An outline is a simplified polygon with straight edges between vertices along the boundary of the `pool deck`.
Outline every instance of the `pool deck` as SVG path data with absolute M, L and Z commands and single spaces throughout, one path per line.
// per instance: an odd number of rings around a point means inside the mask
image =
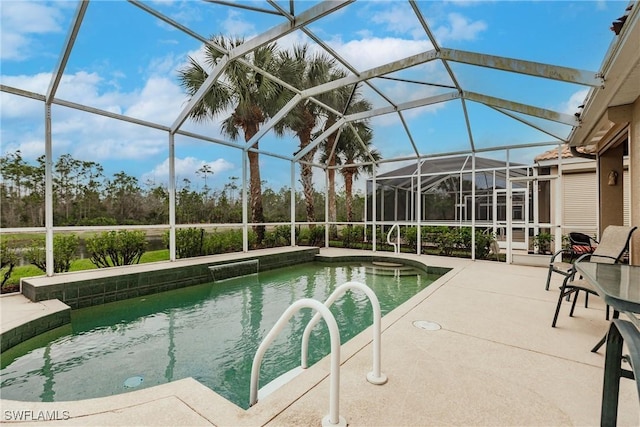
M 402 258 L 416 259 L 429 265 L 453 268 L 446 275 L 386 316 L 382 323 L 382 372 L 389 378 L 385 385 L 372 385 L 365 379 L 372 365 L 371 327 L 342 347 L 340 381 L 340 413 L 350 426 L 444 426 L 599 425 L 604 361 L 604 348 L 595 354 L 589 351 L 608 329 L 603 303 L 595 297 L 586 309 L 580 301 L 572 318 L 568 316 L 570 304 L 564 304 L 556 328 L 550 326 L 558 296 L 559 278 L 555 278 L 549 291 L 544 291 L 547 268 L 431 256 L 402 254 Z M 72 402 L 35 403 L 0 400 L 1 422 L 16 422 L 21 425 L 43 425 L 37 418 L 58 418 L 46 424 L 88 426 L 304 426 L 319 425 L 329 411 L 329 362 L 326 358 L 246 411 L 232 404 L 191 378 L 111 397 Z M 31 303 L 20 295 L 0 298 L 2 329 L 60 307 L 54 302 Z M 640 426 L 640 403 L 633 381 L 622 379 L 620 392 L 618 426 Z M 332 249 L 321 249 L 322 256 L 371 255 L 369 251 Z M 415 327 L 413 321 L 436 322 L 442 329 L 428 330 Z M 17 416 L 29 420 L 18 423 Z M 393 256 L 385 252 L 377 255 Z

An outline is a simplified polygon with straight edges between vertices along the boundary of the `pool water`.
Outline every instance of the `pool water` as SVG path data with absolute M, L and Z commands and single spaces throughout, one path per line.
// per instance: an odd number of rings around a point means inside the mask
M 251 364 L 259 344 L 289 305 L 301 298 L 313 298 L 324 302 L 336 287 L 348 281 L 358 281 L 372 288 L 379 299 L 383 316 L 441 276 L 415 270 L 393 275 L 372 274 L 372 269 L 361 264 L 308 263 L 223 281 L 210 283 L 73 311 L 71 324 L 34 338 L 3 353 L 0 373 L 2 398 L 25 401 L 65 401 L 107 396 L 161 384 L 188 377 L 194 378 L 242 408 L 248 408 Z M 293 318 L 265 354 L 260 372 L 260 387 L 300 364 L 300 346 L 302 333 L 314 314 L 310 309 L 304 309 Z M 360 291 L 349 291 L 330 307 L 340 328 L 341 342 L 344 343 L 372 324 L 372 310 L 368 298 Z M 310 365 L 329 353 L 330 343 L 325 322 L 320 322 L 312 332 L 309 349 Z

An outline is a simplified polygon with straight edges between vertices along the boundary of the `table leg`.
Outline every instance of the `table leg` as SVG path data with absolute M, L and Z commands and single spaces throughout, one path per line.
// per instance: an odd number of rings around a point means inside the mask
M 606 341 L 607 339 L 607 334 L 605 334 L 601 339 L 590 351 L 596 353 L 602 346 Z M 618 319 L 619 317 L 619 312 L 616 310 L 614 310 L 613 315 L 613 319 Z
M 603 391 L 601 413 L 601 426 L 615 426 L 617 422 L 618 403 L 620 379 L 622 372 L 621 362 L 622 356 L 623 339 L 614 322 L 612 322 L 607 337 L 606 344 L 607 342 L 604 369 L 604 376 Z

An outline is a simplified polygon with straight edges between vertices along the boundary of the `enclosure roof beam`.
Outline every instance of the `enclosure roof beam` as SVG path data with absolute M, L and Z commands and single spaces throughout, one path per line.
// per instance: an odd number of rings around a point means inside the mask
M 268 9 L 252 6 L 246 5 L 240 2 L 236 2 L 217 0 L 203 0 L 206 2 L 217 4 L 225 6 L 235 7 L 235 8 L 253 11 L 269 14 L 280 16 L 284 16 L 284 13 Z
M 89 3 L 89 0 L 82 0 L 78 5 L 72 24 L 64 44 L 63 51 L 59 58 L 59 61 L 52 75 L 52 79 L 46 94 L 46 103 L 50 103 L 57 91 L 57 89 L 61 80 L 78 33 L 80 29 L 85 13 Z
M 558 139 L 559 141 L 567 142 L 567 138 L 561 136 L 549 130 L 545 129 L 541 126 L 535 124 L 504 109 L 497 107 L 489 106 L 499 112 L 508 116 L 513 119 L 521 122 L 522 123 L 548 135 Z
M 296 153 L 294 157 L 293 156 L 293 161 L 298 161 L 306 155 L 312 150 L 316 148 L 320 143 L 339 128 L 346 123 L 345 118 L 340 118 L 339 120 L 323 132 L 316 138 L 312 141 L 305 147 Z
M 350 122 L 367 119 L 373 117 L 406 110 L 425 106 L 448 101 L 460 98 L 460 92 L 455 91 L 442 94 L 411 101 L 397 105 L 397 107 L 389 106 L 357 113 L 345 116 L 345 119 Z
M 417 65 L 419 65 L 437 59 L 437 53 L 434 49 L 429 51 L 424 52 L 364 71 L 358 75 L 349 76 L 316 86 L 302 91 L 303 98 L 317 95 L 323 93 L 328 92 L 341 87 L 346 86 L 391 73 Z
M 410 156 L 398 157 L 390 159 L 382 159 L 377 162 L 378 164 L 391 163 L 395 163 L 405 161 L 414 161 L 416 158 L 425 160 L 434 158 L 447 157 L 462 155 L 469 155 L 473 153 L 469 150 L 461 150 L 459 151 L 454 151 L 448 152 L 423 154 L 419 156 Z M 549 147 L 549 146 L 558 147 L 558 141 L 542 141 L 544 142 L 527 143 L 514 145 L 496 146 L 481 148 L 476 148 L 475 153 L 502 151 L 509 149 L 540 148 Z
M 572 115 L 557 112 L 529 105 L 476 93 L 464 91 L 463 94 L 463 98 L 490 106 L 495 107 L 502 108 L 524 114 L 537 117 L 571 126 L 578 126 L 579 122 L 578 118 Z
M 297 94 L 283 107 L 266 123 L 262 126 L 260 128 L 254 136 L 249 139 L 246 144 L 245 149 L 253 147 L 259 140 L 263 136 L 281 120 L 300 102 L 301 98 L 300 94 Z
M 46 100 L 44 95 L 11 86 L 0 84 L 0 92 L 4 92 L 19 96 L 44 102 Z
M 441 49 L 438 54 L 441 59 L 461 63 L 528 75 L 594 87 L 603 87 L 604 83 L 603 77 L 597 72 L 590 71 L 523 60 L 465 51 L 453 49 Z
M 402 113 L 402 111 L 398 111 L 398 115 L 404 128 L 413 149 L 417 157 L 420 154 L 418 149 L 415 143 L 415 141 L 411 132 Z
M 465 100 L 466 99 L 462 98 L 461 101 L 467 132 L 472 153 L 473 152 L 475 152 L 475 143 L 474 145 L 473 135 L 470 122 Z

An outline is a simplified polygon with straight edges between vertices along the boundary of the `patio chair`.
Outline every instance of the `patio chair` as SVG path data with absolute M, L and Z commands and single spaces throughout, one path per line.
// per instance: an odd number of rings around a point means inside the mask
M 604 231 L 597 247 L 592 253 L 587 253 L 579 257 L 575 262 L 579 262 L 583 261 L 613 264 L 619 262 L 627 250 L 633 233 L 638 227 L 614 226 L 608 226 Z M 598 295 L 593 286 L 587 281 L 581 278 L 575 279 L 575 269 L 571 268 L 571 273 L 566 276 L 561 286 L 556 309 L 551 327 L 555 327 L 563 299 L 570 296 L 571 294 L 575 294 L 570 311 L 572 317 L 577 300 L 580 291 L 584 291 L 586 295 L 585 307 L 588 300 L 588 294 Z M 607 321 L 609 318 L 609 309 L 607 306 Z
M 569 246 L 570 255 L 570 259 L 571 263 L 575 259 L 582 255 L 587 254 L 593 253 L 597 247 L 598 241 L 591 237 L 583 233 L 575 232 L 571 232 L 569 234 L 570 248 Z
M 591 237 L 583 233 L 575 232 L 571 232 L 569 235 L 569 240 L 570 244 L 568 248 L 559 250 L 551 256 L 545 289 L 548 290 L 550 285 L 551 278 L 553 273 L 560 274 L 566 278 L 572 274 L 573 260 L 584 254 L 592 253 L 596 249 L 598 242 Z M 562 256 L 568 253 L 570 257 L 569 262 L 562 262 Z

